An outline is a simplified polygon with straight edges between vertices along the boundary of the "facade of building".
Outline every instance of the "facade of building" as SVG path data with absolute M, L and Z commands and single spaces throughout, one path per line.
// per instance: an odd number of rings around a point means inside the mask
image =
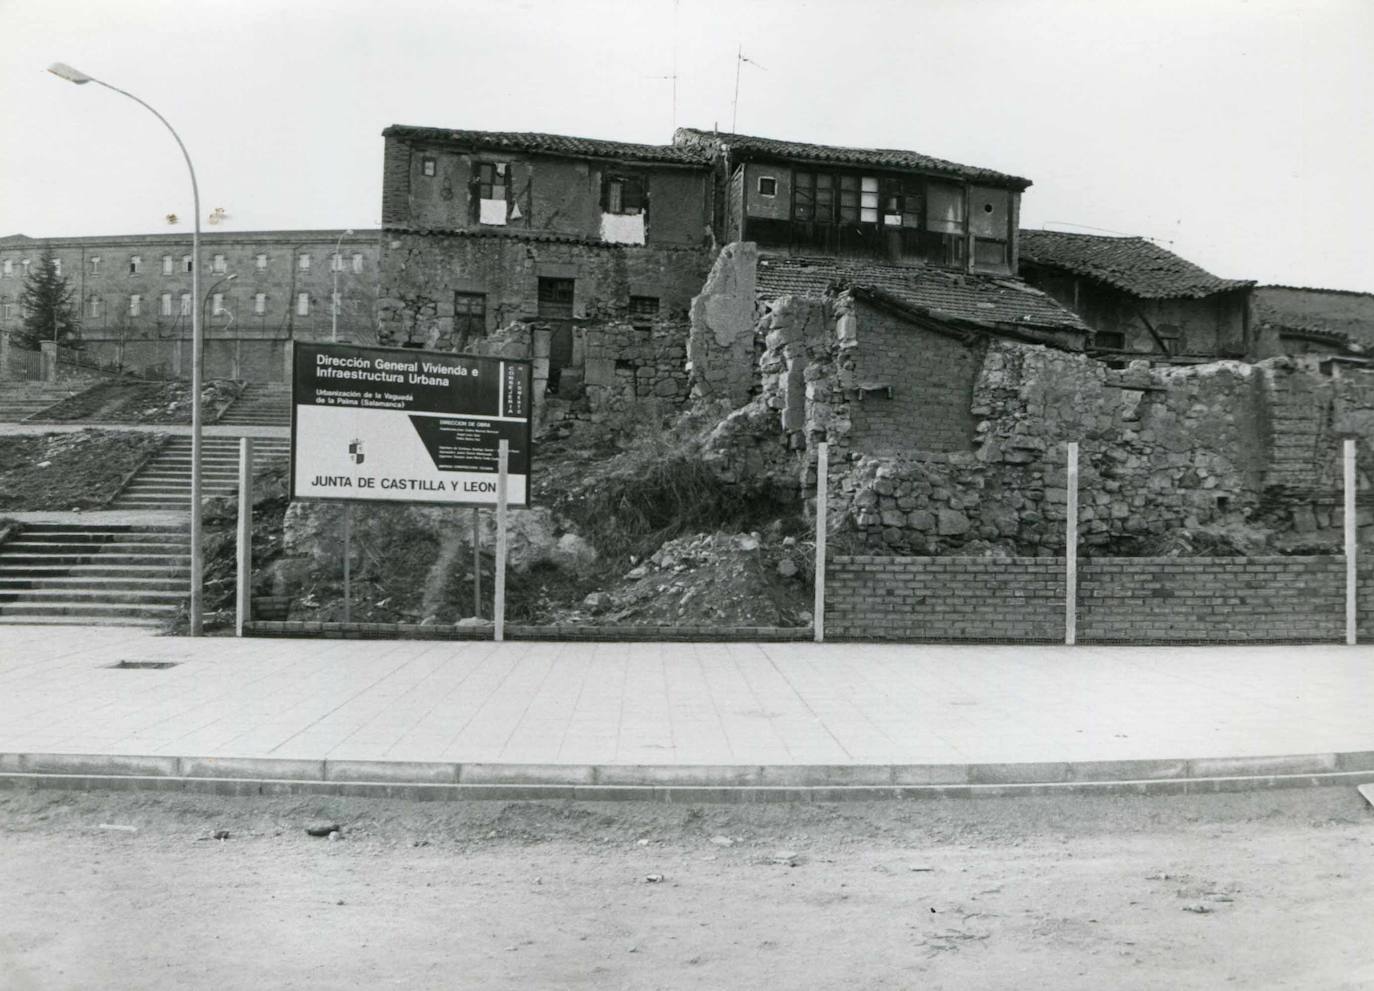
M 541 134 L 465 131 L 392 125 L 385 132 L 378 328 L 383 343 L 441 349 L 458 348 L 513 322 L 538 323 L 549 328 L 549 387 L 557 390 L 563 368 L 584 366 L 587 327 L 615 323 L 646 328 L 685 321 L 688 305 L 701 286 L 712 261 L 710 166 L 703 155 L 689 150 Z
M 1102 357 L 1201 360 L 1255 356 L 1257 344 L 1252 314 L 1252 281 L 1219 278 L 1144 238 L 1104 236 L 1028 229 L 1020 231 L 1020 275 L 1078 314 L 1095 332 L 1092 346 Z
M 378 271 L 378 230 L 314 230 L 257 232 L 204 232 L 201 237 L 200 286 L 202 294 L 206 376 L 273 382 L 287 380 L 291 340 L 327 340 L 334 331 L 336 306 L 338 339 L 375 343 L 374 319 Z M 19 299 L 26 273 L 49 249 L 79 303 L 84 359 L 104 367 L 143 374 L 188 377 L 191 357 L 192 260 L 190 235 L 176 234 L 34 239 L 21 235 L 0 238 L 0 333 L 8 334 L 22 327 Z M 338 298 L 333 297 L 337 274 Z
M 764 251 L 809 256 L 854 256 L 969 273 L 1015 274 L 1020 194 L 1032 184 L 1026 179 L 984 168 L 962 165 L 908 150 L 847 148 L 679 127 L 674 136 L 674 146 L 704 154 L 712 161 L 716 204 L 712 219 L 722 242 L 753 241 Z
M 1260 355 L 1287 354 L 1308 354 L 1331 355 L 1353 354 L 1374 355 L 1374 294 L 1349 291 L 1283 286 L 1260 286 L 1254 291 Z

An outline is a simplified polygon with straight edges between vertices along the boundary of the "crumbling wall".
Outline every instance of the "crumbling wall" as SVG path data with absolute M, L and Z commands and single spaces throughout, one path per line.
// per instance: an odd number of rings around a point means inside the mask
M 758 257 L 757 246 L 749 242 L 734 242 L 722 248 L 704 284 L 691 303 L 690 318 L 691 328 L 687 351 L 692 396 L 708 400 L 723 399 L 737 405 L 748 402 L 755 380 L 756 273 Z
M 680 404 L 687 397 L 687 377 L 685 368 L 687 328 L 681 321 L 644 327 L 616 323 L 586 328 L 585 339 L 584 386 L 590 411 L 594 413 L 621 409 L 638 399 L 658 399 L 674 405 Z

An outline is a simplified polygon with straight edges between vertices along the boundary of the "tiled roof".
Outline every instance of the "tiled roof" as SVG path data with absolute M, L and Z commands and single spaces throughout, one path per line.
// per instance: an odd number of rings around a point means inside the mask
M 728 145 L 732 157 L 754 156 L 823 163 L 862 165 L 902 170 L 911 170 L 1024 189 L 1032 184 L 1030 180 L 989 169 L 964 165 L 908 150 L 830 146 L 683 127 L 674 132 L 674 142 L 678 147 L 697 149 L 714 155 L 722 143 Z
M 1025 229 L 1020 232 L 1020 262 L 1051 266 L 1101 281 L 1138 297 L 1150 299 L 1179 298 L 1200 298 L 1220 292 L 1254 286 L 1254 281 L 1222 279 L 1145 239 L 1138 237 L 1116 237 Z
M 621 159 L 650 162 L 662 162 L 706 166 L 710 158 L 700 151 L 671 145 L 649 145 L 531 132 L 499 132 L 449 129 L 399 125 L 391 125 L 382 132 L 383 136 L 440 143 L 456 143 L 475 147 L 582 157 Z
M 1079 317 L 1044 293 L 1014 278 L 962 274 L 938 269 L 909 267 L 849 259 L 762 255 L 757 267 L 757 294 L 768 300 L 785 295 L 822 296 L 853 285 L 882 290 L 914 307 L 936 316 L 942 315 L 985 324 L 1086 332 L 1088 328 Z

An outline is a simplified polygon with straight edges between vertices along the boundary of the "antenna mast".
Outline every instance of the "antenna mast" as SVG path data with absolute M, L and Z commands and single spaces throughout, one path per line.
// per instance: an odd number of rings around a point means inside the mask
M 747 63 L 766 71 L 765 67 L 753 60 L 742 55 L 742 44 L 737 47 L 737 60 L 734 101 L 732 107 L 732 120 L 731 133 L 736 132 L 739 88 L 742 65 Z

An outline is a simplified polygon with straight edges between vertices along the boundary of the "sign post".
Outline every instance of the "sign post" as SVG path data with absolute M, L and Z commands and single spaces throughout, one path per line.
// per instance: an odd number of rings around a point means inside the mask
M 253 475 L 252 458 L 252 437 L 240 437 L 238 514 L 237 523 L 237 569 L 236 592 L 236 636 L 243 637 L 246 623 L 251 622 L 251 597 L 252 479 Z
M 822 442 L 818 445 L 816 514 L 815 527 L 815 560 L 813 622 L 814 641 L 818 643 L 824 642 L 825 579 L 828 504 L 828 443 Z
M 482 614 L 478 507 L 497 508 L 496 640 L 504 635 L 506 507 L 528 507 L 530 494 L 532 384 L 529 360 L 313 342 L 294 343 L 291 466 L 291 499 L 344 502 L 344 623 L 351 622 L 352 502 L 441 504 L 472 507 L 475 613 Z
M 1343 445 L 1344 517 L 1344 542 L 1346 573 L 1346 643 L 1353 646 L 1357 641 L 1357 526 L 1356 503 L 1356 457 L 1355 438 L 1346 438 Z
M 1074 645 L 1076 640 L 1077 557 L 1078 537 L 1078 482 L 1079 470 L 1078 457 L 1079 451 L 1077 442 L 1067 442 L 1066 503 L 1066 528 L 1065 551 L 1066 558 L 1065 613 L 1065 645 Z

